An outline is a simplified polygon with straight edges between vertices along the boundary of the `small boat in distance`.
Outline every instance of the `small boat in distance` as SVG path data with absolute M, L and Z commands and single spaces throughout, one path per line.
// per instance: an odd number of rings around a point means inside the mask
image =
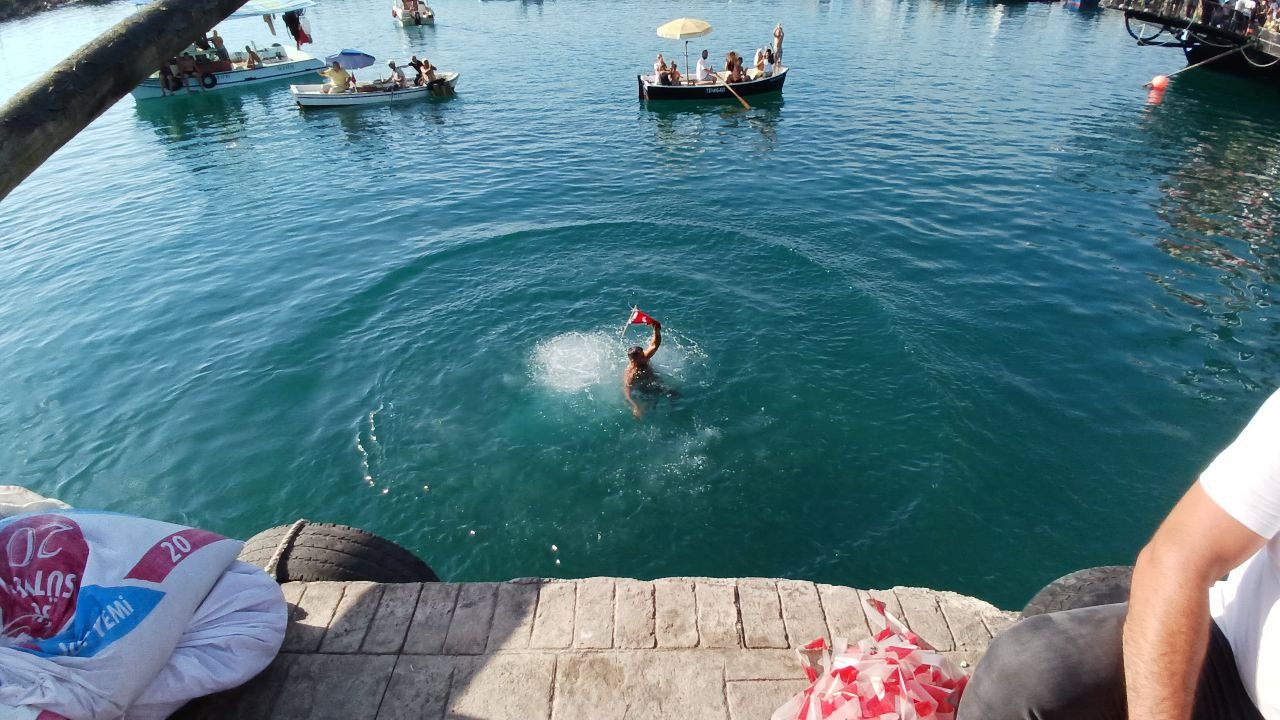
M 205 92 L 222 90 L 307 75 L 325 67 L 322 61 L 307 53 L 275 43 L 266 48 L 254 48 L 262 62 L 261 66 L 250 69 L 247 65 L 248 56 L 244 51 L 229 53 L 231 59 L 222 61 L 213 50 L 201 50 L 192 45 L 184 52 L 191 55 L 195 62 L 198 75 L 187 78 L 187 92 Z M 156 99 L 164 96 L 158 71 L 142 81 L 131 93 L 138 100 Z M 178 84 L 175 97 L 186 94 Z
M 435 25 L 435 12 L 422 0 L 393 0 L 391 13 L 395 20 L 405 26 L 414 25 Z
M 717 72 L 718 82 L 692 84 L 688 82 L 677 84 L 660 84 L 654 76 L 637 75 L 639 100 L 736 100 L 725 83 L 726 72 Z M 732 89 L 742 96 L 756 95 L 781 91 L 789 69 L 779 65 L 772 74 L 732 84 Z
M 331 107 L 365 105 L 421 99 L 433 96 L 442 97 L 451 94 L 459 78 L 459 72 L 442 72 L 437 74 L 437 80 L 421 86 L 410 85 L 399 89 L 393 89 L 389 83 L 384 81 L 357 85 L 355 91 L 325 93 L 324 89 L 329 86 L 324 84 L 308 85 L 290 85 L 290 91 L 299 107 Z

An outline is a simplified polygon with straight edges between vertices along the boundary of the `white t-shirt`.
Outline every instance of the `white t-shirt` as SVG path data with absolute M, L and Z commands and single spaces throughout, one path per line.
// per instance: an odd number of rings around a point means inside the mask
M 1209 599 L 1211 615 L 1230 643 L 1244 687 L 1266 720 L 1280 720 L 1280 391 L 1266 401 L 1236 440 L 1221 453 L 1200 476 L 1199 483 L 1210 498 L 1232 517 L 1268 541 L 1261 550 L 1229 573 L 1228 577 L 1211 587 Z
M 711 71 L 707 68 L 706 59 L 702 58 L 699 58 L 696 65 L 696 78 L 700 81 L 709 80 L 713 79 Z

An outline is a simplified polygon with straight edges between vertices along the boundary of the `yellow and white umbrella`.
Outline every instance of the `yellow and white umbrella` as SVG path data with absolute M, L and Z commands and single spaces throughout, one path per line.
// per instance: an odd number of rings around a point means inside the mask
M 662 38 L 678 40 L 685 40 L 686 65 L 685 69 L 686 75 L 689 69 L 688 52 L 688 43 L 689 39 L 706 35 L 711 32 L 712 26 L 706 21 L 694 18 L 683 17 L 667 22 L 657 28 L 657 35 Z
M 657 35 L 666 39 L 685 40 L 709 34 L 713 28 L 708 22 L 699 19 L 683 17 L 668 22 L 657 28 Z

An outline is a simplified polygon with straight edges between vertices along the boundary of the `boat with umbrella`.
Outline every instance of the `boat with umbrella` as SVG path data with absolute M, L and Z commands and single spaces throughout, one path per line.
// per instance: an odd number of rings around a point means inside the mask
M 420 85 L 414 85 L 412 80 L 402 87 L 396 87 L 390 78 L 364 83 L 355 83 L 354 89 L 336 89 L 331 85 L 322 84 L 306 85 L 290 85 L 290 91 L 299 107 L 332 107 L 366 105 L 421 99 L 432 96 L 446 96 L 452 94 L 459 77 L 458 72 L 436 72 L 436 79 Z M 331 65 L 335 62 L 345 70 L 356 70 L 371 66 L 377 60 L 371 55 L 357 50 L 345 49 L 338 53 L 327 57 L 326 61 Z
M 685 41 L 686 78 L 683 82 L 674 84 L 663 84 L 656 75 L 637 75 L 638 96 L 640 100 L 715 100 L 736 99 L 746 107 L 750 107 L 742 97 L 781 91 L 786 79 L 788 69 L 778 64 L 772 73 L 737 83 L 726 83 L 727 73 L 723 71 L 716 73 L 716 80 L 697 82 L 689 71 L 688 44 L 691 39 L 709 34 L 713 28 L 706 21 L 694 18 L 677 18 L 657 28 L 657 35 L 662 38 Z
M 184 52 L 195 61 L 196 75 L 187 79 L 186 88 L 188 92 L 218 91 L 301 76 L 323 68 L 324 64 L 312 55 L 278 43 L 265 47 L 252 46 L 261 63 L 250 68 L 249 54 L 241 51 L 229 52 L 225 58 L 220 56 L 211 45 L 204 48 L 191 45 Z M 275 14 L 299 10 L 316 5 L 315 0 L 250 0 L 234 13 L 231 18 L 269 17 Z M 131 93 L 138 101 L 159 98 L 167 94 L 161 83 L 165 80 L 158 71 L 142 81 Z M 169 91 L 183 91 L 183 85 L 175 67 L 171 68 L 172 76 L 166 80 L 174 84 Z

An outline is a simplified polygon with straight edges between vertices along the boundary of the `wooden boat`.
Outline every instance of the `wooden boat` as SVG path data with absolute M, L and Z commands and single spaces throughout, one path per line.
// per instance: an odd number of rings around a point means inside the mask
M 435 14 L 432 8 L 428 6 L 424 0 L 393 0 L 391 13 L 395 20 L 405 26 L 416 25 L 435 25 Z
M 721 72 L 717 75 L 721 81 L 714 84 L 693 84 L 665 85 L 657 84 L 653 76 L 637 75 L 638 94 L 640 100 L 735 100 L 734 96 L 723 83 L 725 73 Z M 733 83 L 732 87 L 739 95 L 748 96 L 781 91 L 790 68 L 782 67 L 771 75 L 738 83 Z
M 309 85 L 290 85 L 290 91 L 298 105 L 302 107 L 331 107 L 365 105 L 421 99 L 435 95 L 439 96 L 440 90 L 431 83 L 423 86 L 410 85 L 402 89 L 394 90 L 384 82 L 358 85 L 356 91 L 324 93 L 325 84 Z M 442 72 L 437 74 L 437 83 L 445 85 L 452 91 L 458 81 L 459 72 Z

